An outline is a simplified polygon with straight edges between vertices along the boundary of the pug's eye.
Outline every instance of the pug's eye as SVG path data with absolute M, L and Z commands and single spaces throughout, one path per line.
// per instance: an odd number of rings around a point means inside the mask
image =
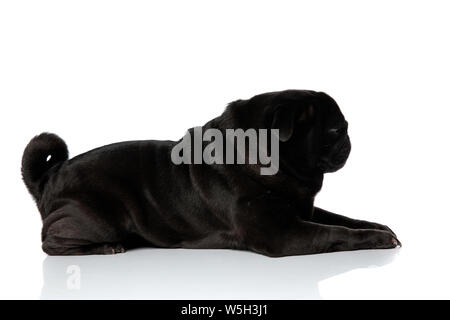
M 346 128 L 342 128 L 344 127 L 340 128 L 333 128 L 329 130 L 328 131 L 329 134 L 333 136 L 339 136 L 345 133 L 346 132 Z

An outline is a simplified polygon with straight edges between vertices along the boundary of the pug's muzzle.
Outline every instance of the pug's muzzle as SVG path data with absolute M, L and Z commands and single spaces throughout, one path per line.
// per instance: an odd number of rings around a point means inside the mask
M 342 168 L 345 164 L 349 156 L 351 149 L 351 145 L 350 140 L 348 135 L 346 135 L 337 141 L 330 150 L 327 154 L 321 157 L 318 163 L 318 167 L 325 173 L 331 173 L 336 171 Z

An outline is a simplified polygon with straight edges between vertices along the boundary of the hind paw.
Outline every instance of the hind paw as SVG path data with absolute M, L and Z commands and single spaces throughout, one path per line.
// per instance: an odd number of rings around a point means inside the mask
M 112 254 L 123 253 L 126 251 L 124 247 L 120 244 L 105 244 L 104 247 L 104 254 Z

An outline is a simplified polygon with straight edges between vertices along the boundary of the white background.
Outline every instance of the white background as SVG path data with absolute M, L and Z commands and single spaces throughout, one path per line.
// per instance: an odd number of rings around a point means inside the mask
M 289 298 L 450 298 L 450 260 L 448 248 L 449 226 L 449 150 L 448 146 L 450 51 L 450 7 L 447 1 L 194 1 L 15 1 L 0 1 L 0 137 L 1 141 L 0 214 L 0 298 Z M 272 259 L 250 253 L 221 250 L 139 250 L 108 257 L 47 257 L 40 249 L 40 216 L 20 177 L 20 163 L 23 149 L 31 137 L 43 131 L 55 132 L 67 142 L 72 156 L 107 143 L 137 139 L 179 139 L 187 128 L 202 124 L 221 113 L 228 102 L 260 93 L 289 88 L 322 90 L 334 97 L 349 121 L 353 150 L 345 169 L 325 177 L 324 186 L 317 199 L 318 206 L 349 216 L 388 224 L 398 235 L 404 246 L 400 249 L 356 252 Z M 81 280 L 79 290 L 67 285 L 66 269 L 70 265 L 80 266 Z

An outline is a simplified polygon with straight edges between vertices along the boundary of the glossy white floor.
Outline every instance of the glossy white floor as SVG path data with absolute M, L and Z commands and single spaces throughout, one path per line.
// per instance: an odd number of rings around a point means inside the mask
M 349 297 L 377 296 L 375 292 L 387 286 L 378 277 L 383 274 L 390 279 L 389 274 L 396 273 L 388 266 L 397 257 L 394 250 L 376 252 L 372 251 L 274 259 L 269 259 L 259 255 L 242 252 L 211 250 L 139 250 L 111 257 L 70 257 L 66 258 L 46 257 L 43 263 L 43 285 L 40 298 L 105 298 L 196 299 L 292 299 L 305 298 L 310 299 L 339 297 L 343 293 Z
M 202 0 L 142 1 L 80 0 L 75 2 L 58 0 L 32 1 L 0 1 L 0 298 L 48 299 L 85 298 L 223 299 L 372 298 L 450 298 L 449 206 L 450 156 L 448 125 L 450 117 L 449 76 L 450 72 L 449 1 L 332 1 L 214 1 Z M 324 90 L 336 99 L 348 121 L 353 150 L 343 170 L 326 176 L 323 188 L 315 201 L 320 207 L 351 217 L 387 224 L 395 231 L 404 246 L 400 250 L 364 251 L 273 259 L 251 253 L 222 250 L 177 250 L 143 249 L 112 256 L 48 257 L 40 250 L 40 216 L 21 180 L 20 165 L 23 149 L 31 137 L 43 131 L 56 132 L 67 142 L 71 156 L 111 142 L 141 139 L 180 139 L 188 128 L 203 124 L 220 114 L 228 102 L 264 92 L 290 88 Z
M 33 260 L 27 259 L 26 268 L 11 261 L 3 261 L 0 298 L 52 299 L 365 299 L 448 298 L 449 277 L 447 273 L 449 265 L 424 253 L 412 255 L 409 248 L 398 250 L 362 251 L 272 259 L 251 253 L 219 250 L 181 250 L 143 249 L 112 256 L 51 257 Z

